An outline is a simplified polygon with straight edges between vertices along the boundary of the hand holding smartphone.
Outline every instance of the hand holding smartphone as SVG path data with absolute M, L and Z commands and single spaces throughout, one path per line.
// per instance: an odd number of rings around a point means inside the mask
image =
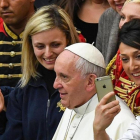
M 112 91 L 114 91 L 111 78 L 110 76 L 102 76 L 104 77 L 99 77 L 95 79 L 95 83 L 97 92 L 98 100 L 99 101 L 107 94 Z M 108 103 L 112 101 L 116 100 L 115 95 L 113 96 L 109 99 L 107 103 Z

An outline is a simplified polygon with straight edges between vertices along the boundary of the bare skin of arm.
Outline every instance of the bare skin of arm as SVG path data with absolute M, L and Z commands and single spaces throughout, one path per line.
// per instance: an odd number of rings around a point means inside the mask
M 120 112 L 120 108 L 119 101 L 115 100 L 117 101 L 113 101 L 109 103 L 107 103 L 107 102 L 110 97 L 114 95 L 114 92 L 111 92 L 109 93 L 102 98 L 102 99 L 97 106 L 95 112 L 95 117 L 93 125 L 94 136 L 94 140 L 110 140 L 109 136 L 108 135 L 105 130 L 111 123 L 116 115 Z
M 2 93 L 0 89 L 0 112 L 4 110 L 5 112 L 6 110 L 6 108 L 4 104 L 4 98 Z

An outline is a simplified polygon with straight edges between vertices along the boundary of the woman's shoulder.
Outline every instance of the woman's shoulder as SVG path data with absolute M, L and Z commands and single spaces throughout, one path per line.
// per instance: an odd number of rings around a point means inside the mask
M 114 10 L 111 8 L 109 8 L 106 10 L 105 11 L 102 15 L 100 19 L 100 23 L 102 20 L 112 20 L 113 22 L 112 18 L 113 20 L 116 16 L 117 15 L 119 14 Z
M 118 14 L 114 9 L 110 8 L 108 8 L 108 10 L 107 8 L 103 14 L 104 15 L 106 15 L 113 16 Z

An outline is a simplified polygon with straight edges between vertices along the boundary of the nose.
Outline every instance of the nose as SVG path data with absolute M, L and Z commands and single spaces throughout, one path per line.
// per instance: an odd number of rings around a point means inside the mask
M 139 68 L 139 66 L 134 62 L 136 61 L 130 60 L 129 67 L 131 72 L 132 71 L 133 72 L 135 70 Z
M 1 8 L 5 8 L 9 6 L 9 4 L 8 0 L 0 0 L 0 6 Z
M 46 57 L 50 57 L 53 53 L 52 49 L 48 46 L 47 46 L 45 50 L 45 55 Z
M 129 21 L 126 17 L 125 19 L 121 19 L 119 25 L 120 30 L 121 29 L 123 25 L 127 22 L 129 22 Z
M 53 86 L 55 89 L 59 89 L 63 87 L 62 86 L 60 78 L 57 77 L 59 76 L 56 76 Z

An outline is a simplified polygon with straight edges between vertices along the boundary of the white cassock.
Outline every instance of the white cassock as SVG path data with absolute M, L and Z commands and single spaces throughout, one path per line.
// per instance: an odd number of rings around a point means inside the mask
M 123 136 L 123 137 L 118 140 L 140 140 L 140 116 L 137 116 L 136 119 L 137 120 L 133 122 L 127 130 L 127 131 Z
M 94 140 L 93 125 L 93 123 L 95 115 L 95 109 L 98 103 L 98 100 L 97 95 L 96 93 L 88 102 L 81 106 L 73 110 L 69 109 L 66 109 L 60 122 L 54 136 L 52 140 Z M 106 130 L 106 131 L 110 137 L 111 138 L 115 140 L 123 136 L 123 135 L 126 131 L 129 125 L 136 120 L 135 117 L 125 103 L 118 97 L 115 98 L 118 100 L 119 100 L 121 109 L 120 113 L 116 116 L 111 124 Z

